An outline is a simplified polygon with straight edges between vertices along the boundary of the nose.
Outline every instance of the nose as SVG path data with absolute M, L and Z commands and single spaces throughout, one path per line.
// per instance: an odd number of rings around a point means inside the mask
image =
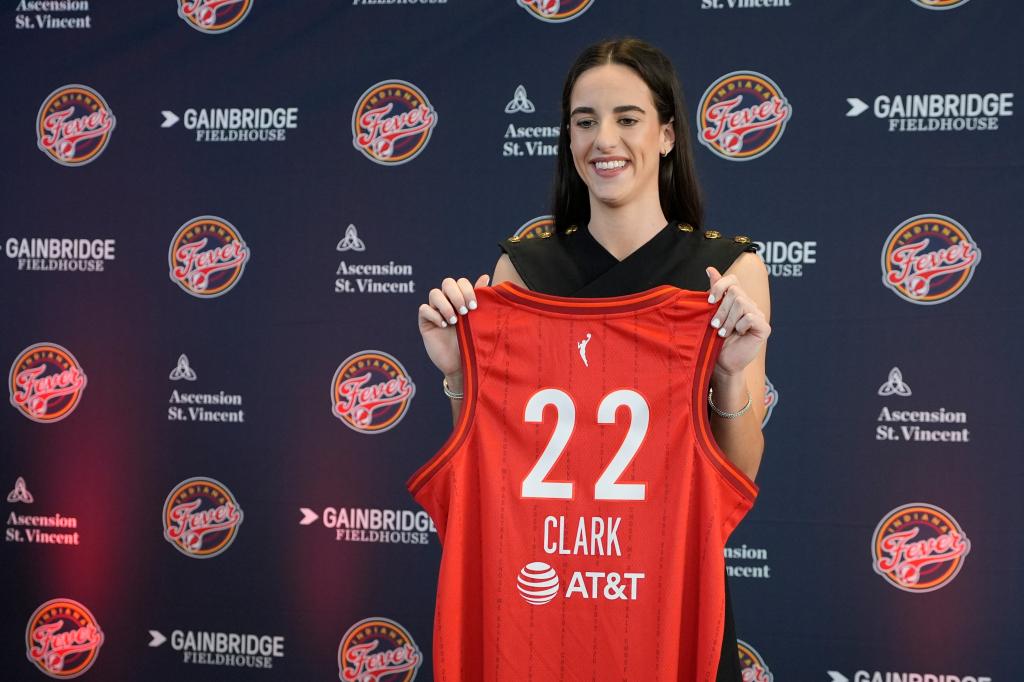
M 617 146 L 619 139 L 618 133 L 614 121 L 606 120 L 599 124 L 595 141 L 595 147 L 603 152 L 611 151 Z

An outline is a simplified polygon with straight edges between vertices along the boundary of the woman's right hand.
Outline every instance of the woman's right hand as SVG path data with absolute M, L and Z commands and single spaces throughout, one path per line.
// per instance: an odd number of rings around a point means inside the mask
M 459 317 L 478 307 L 473 289 L 487 285 L 491 277 L 484 273 L 473 285 L 467 278 L 445 278 L 442 282 L 440 288 L 431 289 L 428 295 L 428 303 L 420 305 L 418 313 L 418 326 L 428 355 L 437 368 L 446 376 L 450 378 L 461 373 L 461 360 L 455 326 Z

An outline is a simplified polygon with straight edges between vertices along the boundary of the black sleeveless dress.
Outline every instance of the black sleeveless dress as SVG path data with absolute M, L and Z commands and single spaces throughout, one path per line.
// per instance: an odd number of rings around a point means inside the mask
M 712 266 L 723 273 L 744 251 L 756 251 L 756 247 L 748 237 L 725 238 L 715 230 L 702 231 L 672 220 L 661 231 L 620 262 L 594 239 L 586 227 L 571 227 L 564 232 L 546 232 L 538 236 L 514 237 L 501 241 L 500 245 L 529 289 L 544 293 L 582 298 L 592 298 L 628 295 L 666 284 L 689 290 L 704 291 L 710 287 L 705 268 Z M 742 682 L 728 584 L 726 579 L 725 626 L 716 682 Z

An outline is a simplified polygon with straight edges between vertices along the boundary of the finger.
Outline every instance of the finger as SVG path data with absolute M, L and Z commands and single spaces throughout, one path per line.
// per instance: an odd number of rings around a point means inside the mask
M 472 283 L 466 278 L 459 278 L 456 283 L 466 302 L 465 307 L 459 310 L 460 314 L 464 314 L 468 313 L 469 309 L 476 309 L 476 301 Z
M 428 297 L 428 301 L 441 315 L 448 324 L 456 324 L 457 318 L 455 311 L 446 295 L 439 289 L 435 288 L 430 291 Z
M 474 285 L 474 288 L 477 288 L 487 286 L 490 280 L 490 275 L 486 274 L 482 274 L 477 280 Z
M 726 291 L 737 283 L 737 278 L 733 275 L 728 275 L 717 279 L 711 286 L 710 291 L 709 302 L 713 303 L 722 299 Z
M 420 319 L 430 322 L 439 327 L 446 328 L 448 324 L 440 313 L 434 308 L 427 304 L 421 304 L 419 308 L 419 315 Z
M 712 327 L 721 328 L 732 311 L 737 295 L 737 289 L 731 288 L 724 292 L 721 302 L 710 323 Z
M 757 321 L 757 314 L 753 311 L 748 311 L 738 319 L 734 328 L 734 333 L 741 336 L 745 334 L 756 327 Z
M 725 318 L 722 325 L 719 329 L 719 335 L 725 337 L 732 333 L 738 321 L 742 317 L 751 309 L 752 305 L 749 301 L 736 297 L 734 292 L 731 292 L 726 295 L 727 300 L 730 296 L 734 297 L 727 316 Z
M 442 283 L 441 289 L 444 294 L 449 300 L 453 308 L 461 314 L 468 312 L 465 299 L 459 286 L 455 279 L 449 277 L 444 279 Z

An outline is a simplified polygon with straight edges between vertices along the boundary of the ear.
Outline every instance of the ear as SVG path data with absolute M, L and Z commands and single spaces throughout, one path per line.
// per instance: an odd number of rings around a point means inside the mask
M 665 146 L 674 146 L 675 140 L 674 117 L 661 126 L 662 142 Z

